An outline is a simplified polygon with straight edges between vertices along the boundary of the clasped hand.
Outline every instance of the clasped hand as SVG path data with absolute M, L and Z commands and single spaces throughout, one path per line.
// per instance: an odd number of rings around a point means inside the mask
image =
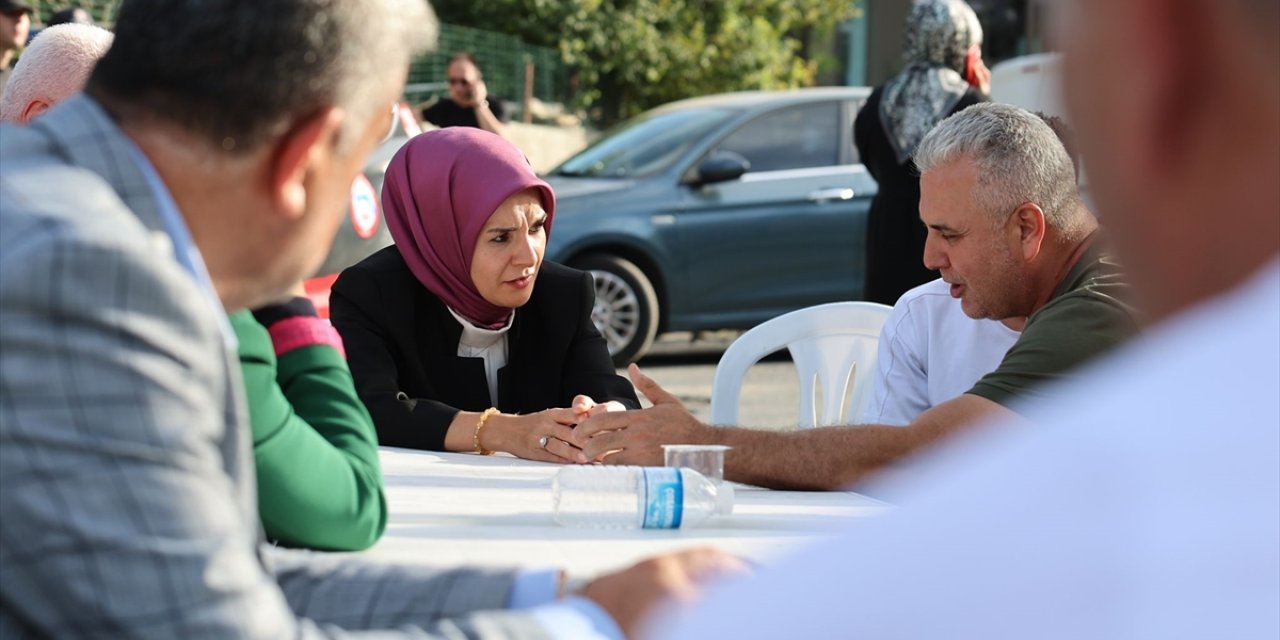
M 637 365 L 633 364 L 627 369 L 630 379 L 637 389 L 652 403 L 652 407 L 639 410 L 602 412 L 590 415 L 571 431 L 572 442 L 587 459 L 612 464 L 659 466 L 663 464 L 664 458 L 661 445 L 674 443 L 689 444 L 709 442 L 707 428 L 692 415 L 677 398 L 640 371 Z
M 625 406 L 615 401 L 599 403 L 587 395 L 577 395 L 569 408 L 553 408 L 529 414 L 515 415 L 500 414 L 490 418 L 488 429 L 492 431 L 492 445 L 495 449 L 508 452 L 521 458 L 558 463 L 586 463 L 590 460 L 573 440 L 574 426 L 592 417 L 625 410 Z

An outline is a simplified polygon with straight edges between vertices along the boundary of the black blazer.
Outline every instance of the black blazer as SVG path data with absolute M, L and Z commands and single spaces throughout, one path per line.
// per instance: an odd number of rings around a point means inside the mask
M 482 411 L 491 405 L 482 359 L 457 356 L 461 327 L 443 302 L 414 277 L 395 246 L 387 247 L 342 272 L 332 288 L 330 307 L 332 323 L 342 336 L 356 389 L 373 417 L 381 445 L 443 450 L 446 431 L 459 410 Z M 505 413 L 531 413 L 555 407 L 569 407 L 574 395 L 587 394 L 599 403 L 615 399 L 630 408 L 640 408 L 632 385 L 616 373 L 605 342 L 589 318 L 594 301 L 594 288 L 590 274 L 550 262 L 543 262 L 530 301 L 518 310 L 508 336 L 508 363 L 498 373 L 498 409 Z

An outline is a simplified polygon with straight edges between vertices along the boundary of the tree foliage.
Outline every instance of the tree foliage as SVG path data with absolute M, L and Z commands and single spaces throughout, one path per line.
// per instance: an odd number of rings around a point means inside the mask
M 616 121 L 662 103 L 686 97 L 733 90 L 789 88 L 813 83 L 814 63 L 799 58 L 796 34 L 812 28 L 831 28 L 854 15 L 853 0 L 486 0 L 433 0 L 433 4 L 442 22 L 515 34 L 530 43 L 558 47 L 565 61 L 576 74 L 578 105 L 597 111 L 602 122 Z

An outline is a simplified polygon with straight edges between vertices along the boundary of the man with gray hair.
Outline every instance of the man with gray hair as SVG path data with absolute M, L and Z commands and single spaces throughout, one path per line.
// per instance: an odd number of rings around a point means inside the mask
M 1017 416 L 1011 406 L 1043 396 L 1045 385 L 1069 376 L 1078 365 L 1108 350 L 1137 331 L 1137 322 L 1123 298 L 1124 286 L 1115 265 L 1104 256 L 1095 240 L 1098 224 L 1079 197 L 1072 161 L 1056 134 L 1040 117 L 1014 106 L 980 103 L 945 119 L 924 138 L 914 156 L 921 172 L 920 217 L 929 231 L 923 257 L 926 267 L 939 270 L 968 317 L 998 320 L 1027 317 L 1023 331 L 997 368 L 960 396 L 928 409 L 907 426 L 826 427 L 786 432 L 707 426 L 694 419 L 679 401 L 633 367 L 632 381 L 655 404 L 652 408 L 594 417 L 577 426 L 574 433 L 586 455 L 624 464 L 657 464 L 661 459 L 660 444 L 713 442 L 733 446 L 724 463 L 727 479 L 772 487 L 833 489 L 843 487 L 978 422 Z
M 698 551 L 651 560 L 585 585 L 579 597 L 556 601 L 558 573 L 386 566 L 351 557 L 296 553 L 263 546 L 235 341 L 225 313 L 273 301 L 320 264 L 344 212 L 350 184 L 393 123 L 391 105 L 400 97 L 411 56 L 434 40 L 435 18 L 422 0 L 276 0 L 264 4 L 231 0 L 131 0 L 120 7 L 114 43 L 91 75 L 86 92 L 55 107 L 29 128 L 0 125 L 0 408 L 0 563 L 0 637 L 295 638 L 348 636 L 343 629 L 381 629 L 383 637 L 534 637 L 632 633 L 639 617 L 665 595 L 692 593 L 696 575 L 733 567 L 725 555 Z
M 970 318 L 964 312 L 960 301 L 950 296 L 950 284 L 940 278 L 907 291 L 896 301 L 879 337 L 878 352 L 871 396 L 863 411 L 861 422 L 875 424 L 908 424 L 927 409 L 956 397 L 971 388 L 978 379 L 995 369 L 1018 337 L 1026 321 L 1026 317 L 1012 317 L 997 321 Z M 1079 164 L 1072 131 L 1060 117 L 1037 113 L 1057 135 L 1072 161 L 1078 182 Z
M 94 66 L 110 46 L 113 37 L 111 32 L 96 26 L 74 23 L 65 23 L 44 29 L 32 42 L 11 74 L 5 93 L 0 98 L 0 122 L 26 125 L 34 118 L 82 89 Z

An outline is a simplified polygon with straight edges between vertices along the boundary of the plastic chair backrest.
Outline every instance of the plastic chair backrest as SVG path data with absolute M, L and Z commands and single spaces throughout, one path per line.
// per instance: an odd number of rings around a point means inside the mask
M 738 425 L 742 385 L 748 369 L 764 357 L 785 347 L 789 350 L 799 375 L 800 390 L 799 427 L 846 424 L 845 416 L 859 416 L 871 394 L 870 383 L 876 364 L 880 332 L 892 308 L 886 305 L 868 302 L 838 302 L 809 307 L 784 314 L 750 329 L 735 340 L 723 354 L 714 374 L 711 402 L 711 423 L 718 425 Z M 820 388 L 822 392 L 821 414 L 817 409 L 815 396 Z M 843 411 L 847 395 L 850 401 L 847 414 Z

